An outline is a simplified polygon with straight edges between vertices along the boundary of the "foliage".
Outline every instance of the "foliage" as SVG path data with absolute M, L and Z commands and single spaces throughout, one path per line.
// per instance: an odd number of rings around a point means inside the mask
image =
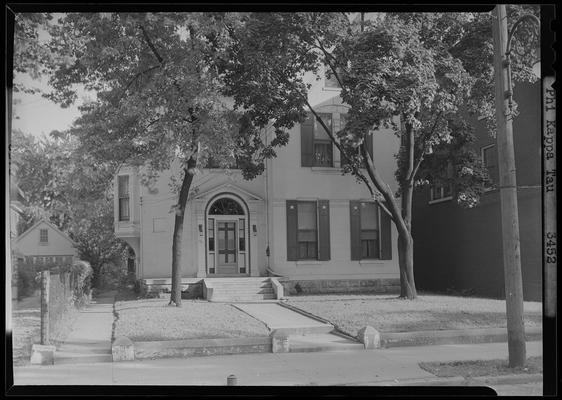
M 79 151 L 76 140 L 71 137 L 44 137 L 38 140 L 20 131 L 14 131 L 12 137 L 11 154 L 12 162 L 17 165 L 16 173 L 20 187 L 27 194 L 29 203 L 20 221 L 18 232 L 22 233 L 43 217 L 67 233 L 76 242 L 80 258 L 91 263 L 94 270 L 94 284 L 97 284 L 98 271 L 105 262 L 120 265 L 124 260 L 127 245 L 115 238 L 113 230 L 113 202 L 110 191 L 106 190 L 111 179 L 113 171 L 105 166 L 101 166 L 90 157 Z
M 37 271 L 34 265 L 25 263 L 19 263 L 18 266 L 17 276 L 18 300 L 22 298 L 32 296 L 36 290 L 40 289 L 40 284 L 36 279 Z

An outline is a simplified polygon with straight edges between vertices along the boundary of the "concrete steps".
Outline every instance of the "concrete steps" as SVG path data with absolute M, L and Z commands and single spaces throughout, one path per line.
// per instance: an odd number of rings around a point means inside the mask
M 204 278 L 204 284 L 207 289 L 207 300 L 215 302 L 257 302 L 265 300 L 275 300 L 276 296 L 271 282 L 269 278 L 257 277 L 246 277 L 240 278 L 234 277 L 232 278 Z

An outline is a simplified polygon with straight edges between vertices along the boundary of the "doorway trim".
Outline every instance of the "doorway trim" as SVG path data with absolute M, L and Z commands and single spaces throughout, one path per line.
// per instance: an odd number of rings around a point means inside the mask
M 204 230 L 205 268 L 206 277 L 230 277 L 251 276 L 251 258 L 250 211 L 246 202 L 243 198 L 236 194 L 231 192 L 222 192 L 213 196 L 208 200 L 204 210 Z M 216 269 L 217 257 L 215 257 L 215 272 L 210 274 L 209 257 L 209 228 L 208 224 L 209 218 L 215 218 L 214 227 L 216 233 L 217 227 L 217 217 L 209 214 L 210 208 L 216 201 L 222 198 L 228 198 L 238 203 L 242 208 L 244 215 L 225 215 L 225 220 L 243 217 L 245 221 L 244 233 L 246 240 L 245 261 L 246 269 L 245 273 L 230 274 L 226 275 L 217 274 Z M 215 249 L 218 249 L 218 241 L 215 241 Z M 240 252 L 238 249 L 237 260 L 239 260 Z M 239 248 L 239 244 L 237 242 L 237 249 Z M 236 237 L 238 240 L 238 231 Z M 238 226 L 238 221 L 236 225 Z

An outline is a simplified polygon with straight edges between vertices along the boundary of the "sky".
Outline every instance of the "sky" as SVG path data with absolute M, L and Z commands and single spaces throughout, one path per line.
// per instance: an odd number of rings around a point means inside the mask
M 77 104 L 65 109 L 49 100 L 44 98 L 39 94 L 33 95 L 22 93 L 13 93 L 13 112 L 12 129 L 18 129 L 39 138 L 44 134 L 48 135 L 51 131 L 56 130 L 62 131 L 71 127 L 73 121 L 80 115 L 78 108 L 79 100 Z M 48 89 L 48 85 L 45 78 L 41 81 L 37 81 L 25 76 L 15 76 L 14 80 L 32 87 L 38 87 L 44 89 Z

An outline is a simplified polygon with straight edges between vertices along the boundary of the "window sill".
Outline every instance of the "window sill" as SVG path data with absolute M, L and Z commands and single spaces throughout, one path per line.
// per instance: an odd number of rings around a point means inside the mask
M 453 198 L 452 196 L 448 196 L 440 199 L 432 200 L 429 201 L 428 204 L 434 204 L 443 202 L 452 200 Z
M 322 90 L 325 91 L 336 91 L 341 92 L 342 88 L 338 87 L 328 87 L 324 86 Z
M 364 260 L 359 260 L 359 264 L 362 265 L 368 265 L 366 266 L 373 265 L 380 265 L 384 264 L 384 261 L 379 259 L 362 259 Z
M 337 167 L 310 167 L 313 172 L 331 174 L 340 174 L 342 173 L 341 168 Z
M 321 265 L 322 263 L 321 261 L 313 260 L 298 260 L 300 261 L 296 261 L 296 265 L 298 266 L 315 265 Z
M 39 242 L 39 246 L 47 246 L 50 244 L 47 242 Z

